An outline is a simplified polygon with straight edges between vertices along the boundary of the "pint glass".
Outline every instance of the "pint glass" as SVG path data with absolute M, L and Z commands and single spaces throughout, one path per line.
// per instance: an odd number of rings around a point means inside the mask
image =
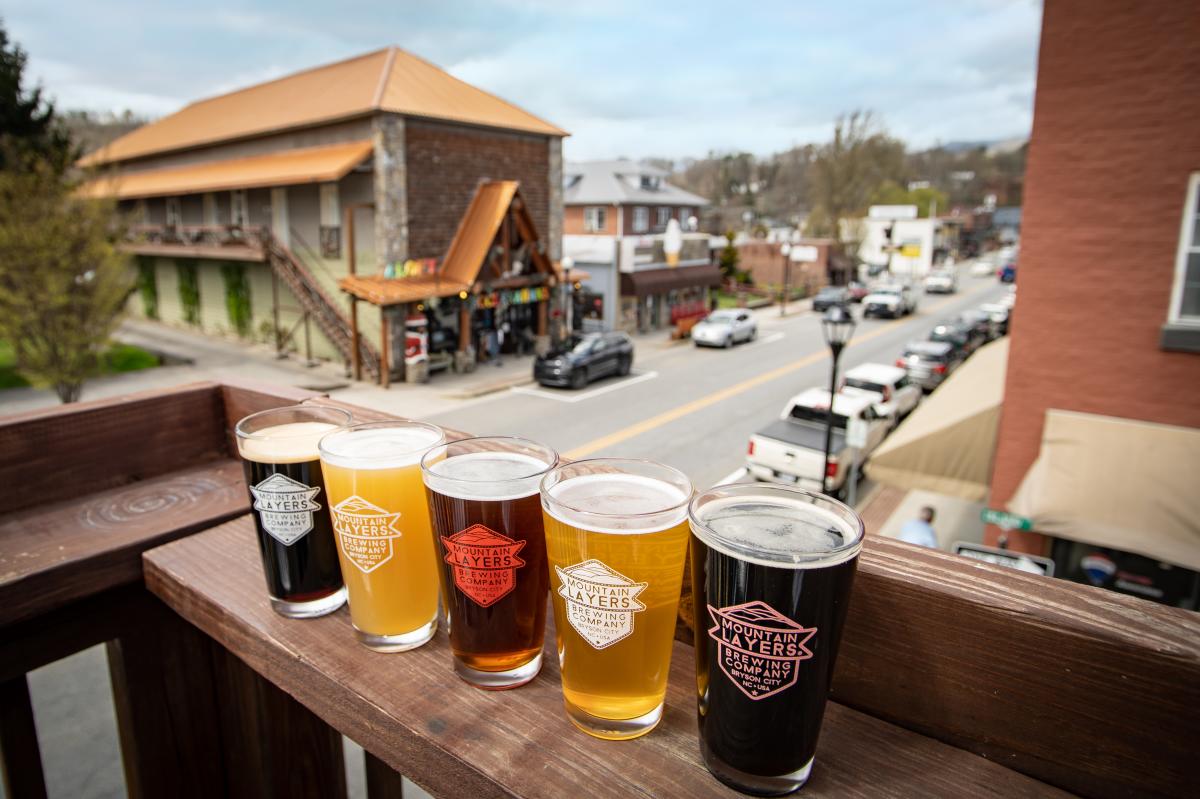
M 741 791 L 761 795 L 780 795 L 799 789 L 809 777 L 865 528 L 852 509 L 822 495 L 792 488 L 751 484 L 718 487 L 696 497 L 690 505 L 692 583 L 694 595 L 699 731 L 702 756 L 708 769 L 720 780 Z
M 299 405 L 263 411 L 243 418 L 236 426 L 236 437 L 251 498 L 253 516 L 271 603 L 275 611 L 289 618 L 309 618 L 331 613 L 346 602 L 318 454 L 318 441 L 322 436 L 350 422 L 350 414 L 340 409 Z
M 687 504 L 693 490 L 690 481 L 676 469 L 647 461 L 595 458 L 555 467 L 542 482 L 541 498 L 545 519 L 550 582 L 565 705 L 568 716 L 577 727 L 596 737 L 617 740 L 639 737 L 654 728 L 662 717 L 687 540 Z
M 361 643 L 379 652 L 399 652 L 427 643 L 437 629 L 438 583 L 429 514 L 418 463 L 427 450 L 443 441 L 443 431 L 432 425 L 407 421 L 385 421 L 353 425 L 325 436 L 320 443 L 320 456 L 331 507 L 332 522 L 348 596 L 351 619 Z
M 448 617 L 449 635 L 456 673 L 472 685 L 487 689 L 504 689 L 526 684 L 541 668 L 548 586 L 543 520 L 538 492 L 541 479 L 557 462 L 557 452 L 521 438 L 492 437 L 466 439 L 434 447 L 423 458 L 422 467 L 440 567 L 442 594 Z

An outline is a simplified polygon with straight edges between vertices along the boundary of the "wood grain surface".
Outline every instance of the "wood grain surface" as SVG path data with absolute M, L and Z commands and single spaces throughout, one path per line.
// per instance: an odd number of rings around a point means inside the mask
M 216 383 L 200 383 L 3 417 L 0 421 L 0 505 L 6 513 L 76 497 L 154 477 L 202 462 L 227 456 L 224 440 L 224 423 Z
M 283 620 L 269 608 L 251 520 L 244 517 L 145 553 L 146 585 L 166 603 L 254 669 L 374 755 L 437 795 L 558 797 L 657 796 L 717 797 L 739 795 L 713 779 L 700 762 L 696 736 L 694 664 L 691 647 L 675 644 L 665 715 L 658 730 L 631 742 L 602 742 L 577 731 L 565 717 L 551 633 L 544 671 L 532 683 L 511 692 L 483 692 L 454 677 L 448 643 L 441 631 L 429 645 L 408 653 L 387 655 L 370 652 L 356 643 L 345 610 L 318 620 Z M 1063 796 L 1061 792 L 980 757 L 841 706 L 831 704 L 807 796 Z
M 833 687 L 836 700 L 973 752 L 1052 784 L 1089 796 L 1194 796 L 1200 777 L 1200 615 L 1109 591 L 1023 573 L 871 535 L 861 557 Z
M 126 583 L 141 582 L 141 552 L 150 547 L 208 527 L 246 512 L 250 506 L 240 461 L 228 459 L 209 461 L 134 483 L 0 516 L 0 627 L 34 617 L 79 598 L 88 597 Z

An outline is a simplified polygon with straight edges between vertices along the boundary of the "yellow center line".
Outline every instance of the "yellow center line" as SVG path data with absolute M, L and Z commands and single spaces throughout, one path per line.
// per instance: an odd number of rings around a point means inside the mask
M 641 435 L 662 426 L 780 378 L 818 362 L 829 356 L 827 350 L 818 350 L 793 362 L 675 407 L 610 434 L 592 440 L 563 454 L 566 459 L 577 460 Z M 857 338 L 847 345 L 847 349 L 867 342 L 913 320 L 901 318 L 888 323 Z M 953 296 L 939 302 L 927 309 L 927 313 L 935 312 L 949 304 L 990 288 L 986 285 L 962 295 Z

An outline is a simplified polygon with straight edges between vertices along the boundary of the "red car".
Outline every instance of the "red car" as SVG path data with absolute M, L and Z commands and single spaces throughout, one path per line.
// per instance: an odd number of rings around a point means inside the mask
M 869 289 L 863 284 L 852 280 L 847 286 L 851 302 L 856 303 L 860 303 L 869 293 Z

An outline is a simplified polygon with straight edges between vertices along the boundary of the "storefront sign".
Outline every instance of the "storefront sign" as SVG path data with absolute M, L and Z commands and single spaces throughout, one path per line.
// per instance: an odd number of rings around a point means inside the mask
M 477 299 L 477 308 L 492 308 L 502 305 L 510 306 L 528 304 L 548 300 L 551 292 L 547 287 L 541 286 L 507 291 L 500 291 L 479 295 Z
M 1034 527 L 1031 519 L 1004 511 L 986 508 L 981 511 L 980 518 L 984 523 L 993 524 L 1004 530 L 1010 530 L 1031 531 Z

